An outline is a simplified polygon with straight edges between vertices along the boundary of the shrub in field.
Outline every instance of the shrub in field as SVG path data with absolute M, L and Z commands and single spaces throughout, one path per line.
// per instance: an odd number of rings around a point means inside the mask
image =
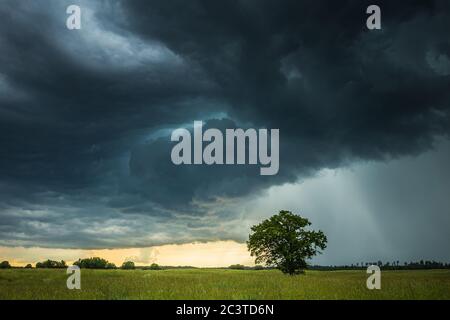
M 154 263 L 152 263 L 149 268 L 151 270 L 160 270 L 162 269 L 158 264 Z
M 283 272 L 292 275 L 302 273 L 307 265 L 306 260 L 311 258 L 326 248 L 327 239 L 325 235 L 322 231 L 315 231 L 305 229 L 312 224 L 307 219 L 287 211 L 280 211 L 279 214 L 273 216 L 259 224 L 252 227 L 247 244 L 249 250 L 252 256 L 256 256 L 255 263 L 264 263 L 269 266 L 274 266 Z
M 134 262 L 130 261 L 127 261 L 123 263 L 121 267 L 123 269 L 129 270 L 131 269 L 135 269 L 135 265 Z
M 31 264 L 28 264 L 24 267 L 28 269 L 32 268 L 32 265 Z
M 66 268 L 67 266 L 64 260 L 59 261 L 55 261 L 51 260 L 48 259 L 48 260 L 41 262 L 36 263 L 36 268 Z
M 80 259 L 73 264 L 76 265 L 81 268 L 94 269 L 113 269 L 117 267 L 113 264 L 104 259 L 97 257 L 90 257 L 92 258 Z
M 0 264 L 0 269 L 7 269 L 11 268 L 11 266 L 9 262 L 7 261 L 2 261 Z
M 264 270 L 264 267 L 260 265 L 255 265 L 253 268 L 253 270 Z
M 233 264 L 235 265 L 231 265 L 227 268 L 231 269 L 240 270 L 244 270 L 245 268 L 245 266 L 240 264 Z

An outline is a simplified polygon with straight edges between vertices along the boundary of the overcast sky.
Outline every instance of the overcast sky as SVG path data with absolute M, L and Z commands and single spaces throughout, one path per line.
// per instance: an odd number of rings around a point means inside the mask
M 329 248 L 316 260 L 320 263 L 348 263 L 371 259 L 423 259 L 450 260 L 450 197 L 450 139 L 450 5 L 448 1 L 378 1 L 382 14 L 382 30 L 369 31 L 366 27 L 366 8 L 372 1 L 266 1 L 262 0 L 220 1 L 32 1 L 2 0 L 0 10 L 0 246 L 86 249 L 131 248 L 202 241 L 233 240 L 241 243 L 247 240 L 250 226 L 284 208 L 307 217 L 329 236 Z M 172 129 L 191 126 L 196 119 L 214 128 L 280 128 L 280 170 L 276 176 L 259 176 L 259 166 L 175 166 L 170 159 Z M 77 3 L 82 9 L 82 30 L 66 29 L 66 7 Z

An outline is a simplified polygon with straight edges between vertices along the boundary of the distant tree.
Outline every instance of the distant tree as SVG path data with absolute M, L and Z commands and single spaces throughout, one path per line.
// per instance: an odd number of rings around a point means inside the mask
M 253 270 L 264 270 L 264 267 L 260 265 L 255 265 L 253 268 Z
M 32 265 L 31 264 L 28 264 L 24 267 L 28 269 L 32 268 Z
M 227 268 L 231 269 L 240 270 L 244 270 L 245 268 L 245 266 L 241 264 L 234 264 L 232 265 L 231 265 Z
M 161 266 L 157 265 L 159 264 L 153 263 L 152 263 L 148 269 L 153 270 L 160 270 L 162 269 Z
M 108 262 L 105 267 L 105 269 L 115 269 L 117 268 L 115 264 L 113 263 Z
M 306 268 L 307 264 L 306 260 L 311 258 L 326 248 L 327 239 L 322 231 L 311 231 L 305 229 L 312 224 L 307 219 L 288 211 L 280 211 L 279 214 L 275 215 L 259 224 L 251 227 L 251 232 L 247 245 L 251 255 L 256 257 L 255 262 L 277 267 L 284 273 L 292 275 L 300 273 Z
M 123 269 L 129 270 L 131 269 L 135 269 L 135 263 L 131 261 L 127 261 L 123 263 L 121 267 Z
M 90 257 L 92 258 L 80 259 L 78 261 L 74 262 L 74 265 L 76 265 L 81 268 L 92 269 L 108 269 L 113 267 L 114 266 L 115 268 L 115 265 L 102 258 L 98 257 Z
M 11 268 L 11 266 L 9 262 L 10 261 L 2 261 L 0 264 L 0 269 L 7 269 Z
M 48 260 L 41 262 L 36 263 L 36 268 L 66 268 L 67 266 L 64 260 L 59 261 L 55 261 L 48 259 Z

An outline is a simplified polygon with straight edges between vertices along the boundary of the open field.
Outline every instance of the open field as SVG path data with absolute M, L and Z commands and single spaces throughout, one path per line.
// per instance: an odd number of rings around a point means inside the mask
M 0 271 L 0 299 L 450 299 L 450 270 L 404 271 L 382 271 L 382 290 L 367 290 L 366 285 L 367 274 L 363 271 L 307 271 L 305 275 L 289 276 L 275 270 L 264 270 L 260 271 L 246 270 L 200 269 L 178 269 L 154 271 L 150 270 L 81 270 L 81 290 L 67 290 L 66 285 L 66 269 L 10 269 Z

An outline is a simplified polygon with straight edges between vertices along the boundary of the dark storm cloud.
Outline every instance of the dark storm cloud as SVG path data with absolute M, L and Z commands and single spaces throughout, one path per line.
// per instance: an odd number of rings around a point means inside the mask
M 27 12 L 25 4 L 19 8 L 5 4 L 2 7 L 2 73 L 9 84 L 27 95 L 21 100 L 2 104 L 2 141 L 5 152 L 1 164 L 2 176 L 20 175 L 26 180 L 36 178 L 37 182 L 55 182 L 60 183 L 89 182 L 95 171 L 101 171 L 101 161 L 110 158 L 123 150 L 124 145 L 138 135 L 138 130 L 158 125 L 167 111 L 161 109 L 161 97 L 169 108 L 171 95 L 187 100 L 190 94 L 198 95 L 202 88 L 201 82 L 196 86 L 190 75 L 183 79 L 185 66 L 180 66 L 170 74 L 171 62 L 148 65 L 148 70 L 129 66 L 125 69 L 115 68 L 108 65 L 91 66 L 84 64 L 83 57 L 75 58 L 62 48 L 60 43 L 68 46 L 77 40 L 83 46 L 82 36 L 73 35 L 61 40 L 65 31 L 57 22 L 63 23 L 66 15 L 62 15 L 60 21 L 50 22 L 50 26 L 44 24 L 44 32 L 37 32 L 32 25 L 52 16 L 45 12 Z M 56 7 L 64 12 L 64 4 Z M 80 52 L 89 50 L 81 47 Z
M 130 175 L 134 181 L 133 186 L 136 192 L 142 193 L 144 199 L 150 199 L 167 207 L 175 208 L 179 211 L 186 211 L 192 213 L 196 210 L 203 212 L 200 207 L 193 206 L 185 207 L 194 201 L 215 201 L 219 198 L 237 197 L 251 193 L 263 187 L 268 187 L 274 183 L 287 181 L 287 177 L 283 175 L 277 175 L 273 177 L 260 176 L 260 166 L 233 165 L 211 166 L 178 166 L 173 164 L 170 159 L 171 149 L 177 142 L 170 142 L 170 137 L 164 136 L 145 144 L 139 145 L 131 152 L 130 161 Z M 204 131 L 210 128 L 217 128 L 223 132 L 227 129 L 235 129 L 239 125 L 228 119 L 214 119 L 205 122 L 203 126 Z
M 187 4 L 180 1 L 167 3 L 130 1 L 124 6 L 132 28 L 142 36 L 164 42 L 169 48 L 199 63 L 219 88 L 216 94 L 228 104 L 226 112 L 233 119 L 262 127 L 281 128 L 281 149 L 282 163 L 279 177 L 272 177 L 273 183 L 294 180 L 297 176 L 322 167 L 334 167 L 354 158 L 379 159 L 422 151 L 430 146 L 435 135 L 447 135 L 449 126 L 450 76 L 434 70 L 433 59 L 443 55 L 449 61 L 443 46 L 448 43 L 449 17 L 448 5 L 444 2 L 381 3 L 383 15 L 383 32 L 370 32 L 365 29 L 365 3 L 360 1 L 319 2 L 314 4 L 299 1 L 271 2 L 228 1 L 224 2 L 192 1 Z M 209 185 L 210 168 L 186 169 L 185 179 L 176 179 L 193 187 L 192 192 Z M 229 172 L 220 173 L 220 169 L 215 168 L 215 178 L 220 183 L 231 179 Z M 267 179 L 260 178 L 249 184 L 263 187 Z M 168 172 L 144 166 L 143 171 L 149 170 L 167 176 Z M 154 151 L 159 149 L 156 143 L 147 148 Z M 194 174 L 205 179 L 191 179 Z M 236 184 L 229 184 L 232 193 Z M 186 192 L 175 193 L 186 197 Z M 161 159 L 154 163 L 167 163 Z M 181 7 L 182 13 L 174 14 Z M 170 200 L 177 196 L 171 193 Z
M 270 186 L 295 181 L 322 168 L 334 168 L 361 159 L 383 159 L 421 152 L 432 147 L 434 136 L 448 136 L 450 100 L 449 4 L 445 1 L 381 1 L 383 30 L 369 32 L 365 27 L 365 10 L 370 3 L 363 1 L 193 1 L 78 1 L 83 11 L 83 29 L 77 32 L 65 29 L 65 7 L 75 1 L 48 1 L 48 5 L 3 0 L 0 9 L 0 145 L 2 152 L 0 160 L 0 240 L 7 244 L 101 247 L 139 245 L 220 238 L 243 239 L 235 233 L 214 228 L 224 221 L 238 219 L 240 213 L 227 208 L 231 199 L 253 195 Z M 191 125 L 193 120 L 203 120 L 213 127 L 237 126 L 280 129 L 280 173 L 276 176 L 262 178 L 254 167 L 175 167 L 170 161 L 170 129 Z M 211 203 L 224 207 L 212 209 Z

